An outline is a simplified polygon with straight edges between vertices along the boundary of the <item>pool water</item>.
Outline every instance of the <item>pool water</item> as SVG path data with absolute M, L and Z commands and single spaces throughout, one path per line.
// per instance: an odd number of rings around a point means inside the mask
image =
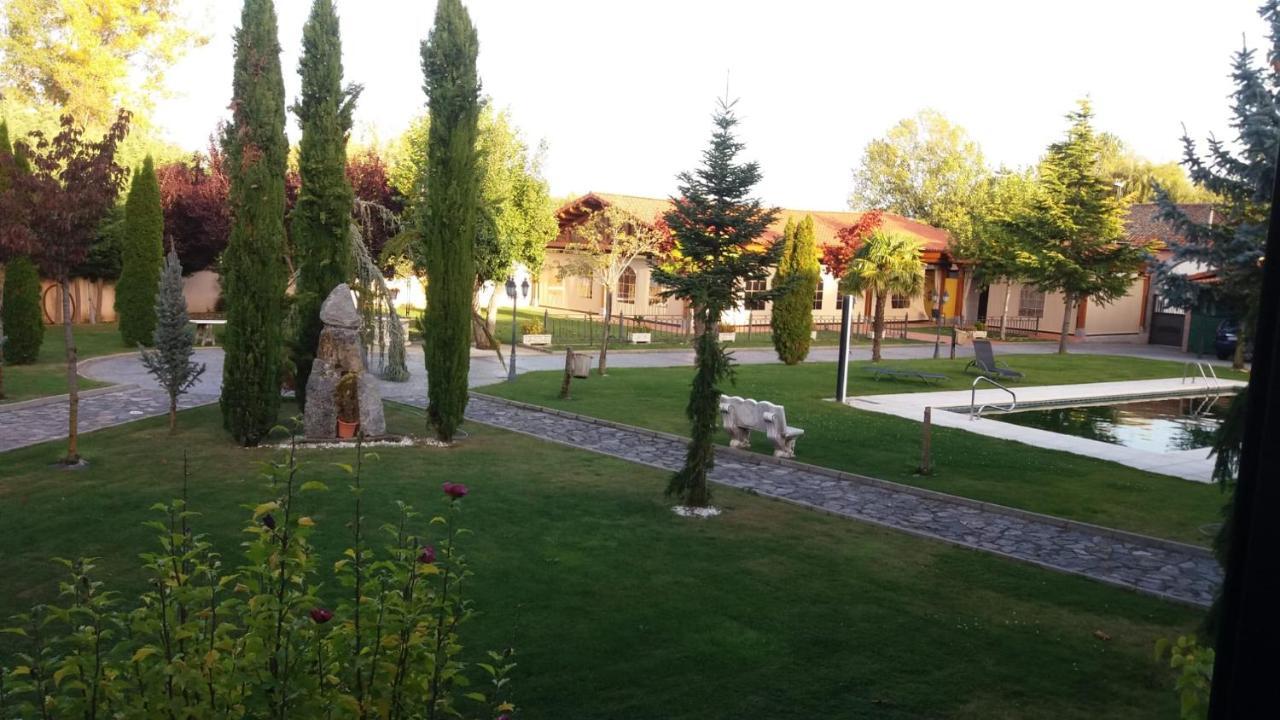
M 1215 399 L 1200 396 L 1158 399 L 1100 405 L 1043 408 L 988 415 L 984 418 L 1090 439 L 1152 452 L 1182 451 L 1210 447 L 1232 397 L 1224 396 Z

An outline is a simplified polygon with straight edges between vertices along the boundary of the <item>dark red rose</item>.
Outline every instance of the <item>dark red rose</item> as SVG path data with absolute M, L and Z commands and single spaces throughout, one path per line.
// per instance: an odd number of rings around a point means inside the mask
M 433 546 L 424 546 L 421 549 L 417 559 L 420 564 L 430 564 L 435 562 L 436 558 L 436 553 Z
M 469 491 L 466 485 L 459 483 L 446 482 L 442 486 L 444 493 L 453 499 L 459 499 L 467 495 Z
M 333 614 L 330 610 L 318 607 L 310 610 L 310 618 L 317 624 L 324 624 L 332 620 Z

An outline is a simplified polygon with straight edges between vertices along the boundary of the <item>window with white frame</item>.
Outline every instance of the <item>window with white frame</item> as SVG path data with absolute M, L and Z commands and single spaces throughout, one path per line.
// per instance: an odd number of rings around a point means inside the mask
M 651 275 L 649 282 L 649 295 L 648 304 L 652 307 L 666 307 L 667 299 L 661 295 L 665 288 Z
M 891 307 L 894 309 L 906 309 L 910 307 L 910 297 L 904 294 L 894 293 L 891 298 Z
M 636 273 L 630 266 L 623 270 L 618 279 L 616 295 L 618 301 L 624 303 L 634 303 L 636 291 Z
M 766 301 L 759 295 L 767 291 L 767 280 L 763 279 L 750 279 L 745 282 L 745 298 L 744 307 L 748 310 L 765 310 Z
M 1042 318 L 1044 314 L 1045 293 L 1035 287 L 1024 285 L 1021 289 L 1019 297 L 1019 316 L 1024 317 L 1031 317 Z
M 824 289 L 823 284 L 819 282 L 815 291 L 812 307 L 813 310 L 822 310 L 824 303 Z
M 578 296 L 582 299 L 591 299 L 593 296 L 593 287 L 594 283 L 592 279 L 588 277 L 579 277 L 575 279 L 578 289 Z

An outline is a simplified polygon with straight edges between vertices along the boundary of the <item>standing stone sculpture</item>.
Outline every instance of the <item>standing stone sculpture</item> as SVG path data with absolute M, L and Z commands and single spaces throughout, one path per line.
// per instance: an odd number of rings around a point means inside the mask
M 380 394 L 376 380 L 365 370 L 360 337 L 361 319 L 352 298 L 352 293 L 347 284 L 341 284 L 333 289 L 320 308 L 320 319 L 323 325 L 312 371 L 306 386 L 305 431 L 307 439 L 334 439 L 337 435 L 337 385 L 344 375 L 353 374 L 357 376 L 360 430 L 367 438 L 385 435 L 385 421 Z

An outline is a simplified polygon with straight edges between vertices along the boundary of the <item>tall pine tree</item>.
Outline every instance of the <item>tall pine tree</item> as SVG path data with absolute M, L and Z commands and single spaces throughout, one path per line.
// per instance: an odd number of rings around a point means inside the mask
M 1156 276 L 1161 299 L 1188 310 L 1213 305 L 1217 312 L 1231 314 L 1243 319 L 1234 365 L 1243 368 L 1243 350 L 1251 338 L 1262 285 L 1264 249 L 1276 159 L 1280 146 L 1280 29 L 1280 2 L 1269 0 L 1259 8 L 1259 15 L 1270 24 L 1268 63 L 1257 64 L 1253 49 L 1241 49 L 1233 59 L 1232 77 L 1236 86 L 1232 103 L 1232 126 L 1237 135 L 1234 147 L 1212 137 L 1207 143 L 1207 157 L 1202 157 L 1195 141 L 1185 134 L 1182 139 L 1184 150 L 1183 162 L 1196 185 L 1218 196 L 1212 224 L 1195 223 L 1170 197 L 1165 187 L 1156 189 L 1162 217 L 1173 224 L 1186 240 L 1170 246 L 1171 257 L 1158 268 Z M 1179 267 L 1191 264 L 1215 271 L 1219 281 L 1211 284 L 1192 282 Z
M 339 23 L 332 0 L 316 0 L 303 30 L 303 49 L 299 67 L 302 85 L 300 101 L 292 108 L 302 128 L 298 160 L 301 184 L 291 218 L 298 273 L 296 286 L 297 336 L 291 339 L 297 397 L 305 405 L 305 391 L 322 328 L 318 308 L 336 285 L 350 281 L 350 232 L 353 192 L 346 175 L 346 145 L 351 127 L 354 104 L 360 90 L 358 86 L 343 87 Z
M 245 0 L 235 39 L 235 60 L 231 122 L 226 129 L 223 143 L 230 175 L 229 203 L 234 221 L 222 264 L 223 291 L 228 304 L 221 406 L 225 428 L 243 445 L 256 445 L 276 422 L 280 395 L 279 380 L 283 352 L 281 327 L 286 275 L 283 259 L 285 198 L 284 183 L 288 147 L 284 132 L 285 108 L 276 17 L 272 0 Z
M 424 258 L 428 277 L 425 325 L 425 355 L 428 383 L 428 419 L 440 441 L 451 441 L 462 420 L 467 401 L 473 283 L 475 276 L 474 246 L 479 190 L 479 178 L 476 148 L 480 85 L 476 67 L 479 40 L 468 13 L 459 0 L 439 0 L 431 34 L 422 46 L 422 61 L 430 118 L 425 180 L 426 196 L 417 225 L 420 255 Z
M 1025 240 L 1019 257 L 1031 282 L 1045 292 L 1062 292 L 1065 301 L 1058 353 L 1065 353 L 1073 316 L 1080 303 L 1091 299 L 1104 305 L 1127 294 L 1148 256 L 1147 248 L 1127 243 L 1124 222 L 1126 209 L 1108 178 L 1102 174 L 1099 162 L 1101 143 L 1092 125 L 1091 103 L 1084 99 L 1067 117 L 1071 123 L 1064 141 L 1052 144 L 1039 167 L 1038 189 L 1025 212 L 1012 219 L 1010 233 Z
M 813 302 L 822 277 L 818 263 L 814 224 L 811 216 L 807 216 L 797 224 L 788 218 L 782 239 L 783 249 L 774 280 L 777 295 L 773 302 L 771 317 L 772 340 L 780 360 L 789 365 L 797 364 L 806 358 L 810 348 L 813 323 Z
M 735 138 L 733 104 L 723 99 L 714 118 L 715 129 L 699 170 L 680 174 L 677 194 L 671 200 L 673 208 L 664 216 L 683 259 L 679 269 L 656 269 L 654 274 L 670 296 L 685 299 L 691 306 L 698 334 L 695 342 L 696 368 L 686 413 L 693 428 L 683 468 L 671 478 L 666 492 L 687 506 L 706 507 L 711 499 L 707 477 L 714 464 L 714 441 L 719 415 L 720 384 L 732 376 L 732 357 L 718 341 L 718 326 L 722 313 L 742 305 L 746 280 L 764 280 L 782 252 L 782 242 L 761 247 L 759 240 L 778 214 L 777 208 L 764 208 L 760 200 L 748 196 L 762 177 L 757 163 L 735 162 L 744 145 Z
M 121 273 L 116 285 L 115 308 L 119 321 L 119 329 L 125 344 L 131 347 L 151 344 L 156 320 L 154 307 L 164 253 L 163 246 L 164 223 L 159 186 L 152 159 L 148 154 L 139 170 L 135 171 L 126 201 L 121 252 Z

